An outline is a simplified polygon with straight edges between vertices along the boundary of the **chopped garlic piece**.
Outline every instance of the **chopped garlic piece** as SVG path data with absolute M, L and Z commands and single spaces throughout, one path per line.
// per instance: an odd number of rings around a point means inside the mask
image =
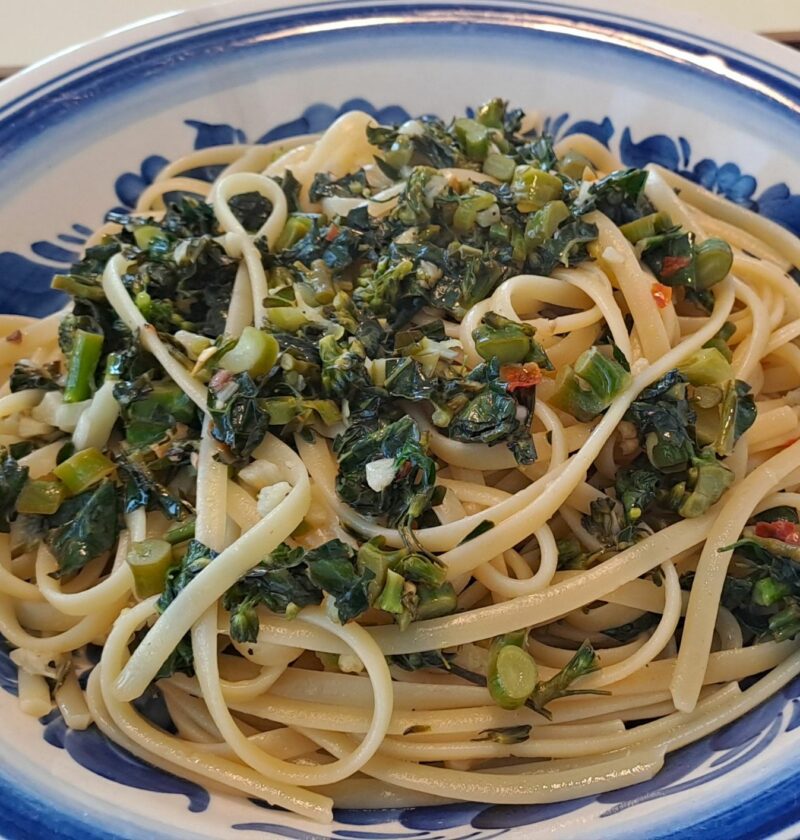
M 476 214 L 476 222 L 481 227 L 489 227 L 493 224 L 500 221 L 501 216 L 498 204 L 494 204 L 487 209 L 480 211 Z
M 372 490 L 376 492 L 380 492 L 388 486 L 394 479 L 396 472 L 395 462 L 393 458 L 383 458 L 366 464 L 366 479 L 367 483 Z
M 203 368 L 206 362 L 216 353 L 218 349 L 216 346 L 212 345 L 201 351 L 197 357 L 195 364 L 191 372 L 191 376 L 196 376 Z
M 607 263 L 618 265 L 624 263 L 624 257 L 614 248 L 609 246 L 603 250 L 602 257 Z
M 255 489 L 260 490 L 270 485 L 274 485 L 282 481 L 283 476 L 281 471 L 277 465 L 265 460 L 256 460 L 239 470 L 238 477 L 243 481 Z
M 359 657 L 354 654 L 340 654 L 338 661 L 338 668 L 344 673 L 360 674 L 364 671 L 365 667 Z
M 263 487 L 259 492 L 257 502 L 257 511 L 260 517 L 264 517 L 277 507 L 288 495 L 292 488 L 288 482 L 283 481 L 267 487 Z
M 401 125 L 398 130 L 398 134 L 414 137 L 415 136 L 424 136 L 424 126 L 417 120 L 413 120 L 408 120 Z

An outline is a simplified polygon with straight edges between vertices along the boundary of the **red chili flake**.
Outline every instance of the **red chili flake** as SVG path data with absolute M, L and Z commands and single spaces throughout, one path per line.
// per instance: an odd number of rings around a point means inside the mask
M 406 478 L 410 473 L 412 469 L 412 463 L 406 460 L 402 462 L 396 472 L 395 476 L 395 480 L 401 480 Z
M 664 278 L 670 278 L 680 271 L 689 266 L 691 262 L 691 258 L 687 256 L 665 256 L 663 260 L 660 272 L 660 276 Z
M 7 342 L 14 343 L 20 343 L 23 338 L 22 332 L 18 329 L 10 333 L 5 339 Z
M 755 532 L 757 537 L 776 539 L 792 545 L 800 545 L 800 531 L 795 523 L 780 519 L 772 522 L 758 522 L 755 528 Z
M 651 291 L 652 296 L 656 303 L 658 308 L 662 309 L 669 305 L 672 299 L 672 288 L 663 284 L 657 282 L 653 282 Z
M 340 231 L 336 224 L 331 224 L 326 234 L 325 239 L 326 241 L 331 242 L 339 235 Z
M 212 390 L 217 391 L 221 390 L 225 385 L 233 379 L 233 375 L 229 370 L 221 369 L 214 374 L 209 382 L 209 386 Z
M 507 385 L 507 390 L 512 393 L 517 390 L 522 389 L 526 389 L 534 387 L 542 381 L 542 373 L 538 365 L 534 362 L 530 362 L 525 364 L 507 364 L 500 367 L 500 377 Z

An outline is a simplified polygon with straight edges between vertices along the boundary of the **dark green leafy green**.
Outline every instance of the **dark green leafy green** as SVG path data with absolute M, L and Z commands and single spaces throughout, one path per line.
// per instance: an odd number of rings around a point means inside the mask
M 233 214 L 247 232 L 257 232 L 266 221 L 272 209 L 270 201 L 258 192 L 250 192 L 232 196 L 228 203 Z
M 607 694 L 603 691 L 572 689 L 571 685 L 576 680 L 599 669 L 599 662 L 596 654 L 589 641 L 584 641 L 567 664 L 558 673 L 548 680 L 539 682 L 526 704 L 542 715 L 549 719 L 553 716 L 547 708 L 551 702 L 564 697 L 582 694 Z
M 472 739 L 474 741 L 489 741 L 500 744 L 507 745 L 522 743 L 529 739 L 532 726 L 528 723 L 514 726 L 501 727 L 483 730 L 478 733 L 480 737 Z
M 769 523 L 781 520 L 794 524 L 800 524 L 800 518 L 795 508 L 787 505 L 781 505 L 761 511 L 753 516 L 752 520 L 758 522 L 765 522 Z
M 407 654 L 396 654 L 386 658 L 389 662 L 407 671 L 414 671 L 426 668 L 436 668 L 449 670 L 451 660 L 453 659 L 454 654 L 440 650 L 431 650 Z
M 633 519 L 626 515 L 626 509 L 621 502 L 606 496 L 602 496 L 590 502 L 590 513 L 582 517 L 583 527 L 591 534 L 596 537 L 601 544 L 607 548 L 614 548 L 621 550 L 631 545 L 639 539 L 649 535 L 649 529 L 639 524 Z
M 212 432 L 215 438 L 226 445 L 236 458 L 247 458 L 262 441 L 268 430 L 270 423 L 269 415 L 260 402 L 265 395 L 265 388 L 256 383 L 248 373 L 244 372 L 234 376 L 228 375 L 211 382 L 209 389 L 209 412 L 214 422 Z
M 687 468 L 694 451 L 691 429 L 695 418 L 686 396 L 687 381 L 677 370 L 673 370 L 640 393 L 625 415 L 625 419 L 633 423 L 636 427 L 648 458 L 653 467 L 663 472 L 679 471 Z
M 88 563 L 113 548 L 116 542 L 119 525 L 117 493 L 113 482 L 106 480 L 89 490 L 63 502 L 55 514 L 46 518 L 48 530 L 45 542 L 58 563 L 58 577 L 76 572 Z
M 334 441 L 334 449 L 339 461 L 339 471 L 336 481 L 336 488 L 340 498 L 359 512 L 384 517 L 388 523 L 395 526 L 404 524 L 408 527 L 428 506 L 433 498 L 436 476 L 435 462 L 427 453 L 426 443 L 417 425 L 409 416 L 371 428 L 372 423 L 353 423 Z M 388 485 L 377 491 L 368 485 L 366 472 L 368 464 L 390 458 L 394 469 L 394 477 Z
M 164 589 L 157 602 L 157 609 L 162 613 L 167 609 L 181 591 L 216 557 L 217 553 L 196 539 L 191 539 L 188 543 L 184 554 L 180 562 L 176 564 L 167 572 Z
M 721 601 L 733 614 L 744 631 L 745 642 L 772 639 L 778 641 L 793 638 L 800 632 L 800 533 L 796 521 L 796 512 L 792 511 L 789 518 L 778 516 L 780 509 L 764 512 L 766 519 L 757 519 L 756 526 L 746 526 L 740 538 L 733 545 L 722 547 L 720 551 L 733 551 L 724 584 Z M 683 589 L 689 588 L 693 582 L 692 576 L 684 576 L 681 581 Z
M 314 549 L 291 548 L 282 543 L 270 556 L 240 579 L 223 597 L 223 606 L 231 612 L 231 635 L 238 642 L 252 642 L 256 640 L 258 629 L 257 607 L 262 604 L 275 613 L 292 615 L 302 607 L 321 603 L 325 592 L 331 597 L 339 619 L 343 624 L 359 616 L 370 606 L 370 585 L 376 575 L 370 568 L 358 566 L 354 550 L 339 540 L 332 540 Z
M 694 254 L 694 237 L 679 226 L 675 226 L 662 233 L 642 240 L 637 244 L 642 259 L 654 273 L 658 281 L 668 286 L 684 286 L 694 289 L 696 285 L 696 276 Z
M 155 676 L 154 681 L 163 679 L 167 679 L 177 673 L 182 673 L 189 677 L 193 677 L 195 673 L 193 661 L 193 652 L 190 635 L 186 634 L 167 658 L 161 666 Z
M 633 621 L 617 627 L 604 629 L 603 634 L 612 638 L 620 644 L 625 644 L 632 641 L 640 635 L 655 626 L 659 620 L 659 616 L 654 613 L 647 612 L 642 615 Z
M 448 133 L 444 122 L 434 117 L 425 116 L 416 121 L 418 130 L 411 134 L 401 134 L 398 129 L 381 126 L 366 128 L 368 142 L 385 153 L 384 163 L 393 174 L 406 165 L 426 165 L 438 168 L 458 166 L 467 164 L 454 136 Z
M 578 219 L 574 219 L 563 224 L 555 232 L 540 248 L 528 256 L 528 265 L 531 271 L 544 275 L 548 275 L 558 267 L 572 267 L 586 260 L 588 256 L 585 246 L 597 239 L 598 230 L 595 224 Z
M 309 189 L 309 201 L 318 202 L 325 197 L 363 197 L 369 194 L 369 187 L 365 171 L 361 169 L 356 172 L 347 174 L 339 179 L 335 179 L 328 173 L 321 172 L 316 174 Z
M 649 509 L 658 496 L 664 486 L 663 475 L 649 464 L 645 466 L 621 467 L 617 472 L 615 482 L 616 495 L 622 504 L 625 515 L 628 522 L 636 522 L 642 517 L 643 513 Z
M 0 532 L 8 533 L 10 529 L 10 522 L 14 515 L 16 501 L 27 479 L 28 473 L 28 468 L 19 465 L 7 447 L 0 447 Z
M 590 185 L 587 199 L 580 207 L 580 212 L 585 213 L 592 209 L 596 209 L 602 212 L 618 225 L 628 223 L 654 211 L 643 192 L 648 174 L 644 169 L 629 169 L 611 173 Z
M 133 380 L 124 380 L 116 383 L 114 387 L 114 396 L 122 408 L 122 414 L 126 440 L 131 447 L 138 448 L 149 446 L 158 442 L 169 436 L 179 422 L 199 431 L 198 411 L 191 399 L 181 388 L 170 380 L 152 381 L 149 375 L 144 375 Z
M 30 389 L 37 389 L 47 391 L 61 390 L 58 380 L 61 374 L 61 365 L 59 361 L 44 364 L 40 366 L 26 360 L 21 360 L 16 362 L 9 378 L 9 386 L 12 393 Z

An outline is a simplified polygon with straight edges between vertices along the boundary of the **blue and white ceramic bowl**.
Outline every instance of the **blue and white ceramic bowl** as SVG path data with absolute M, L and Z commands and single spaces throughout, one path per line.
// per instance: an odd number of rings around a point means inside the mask
M 630 166 L 657 161 L 800 233 L 800 57 L 756 38 L 652 10 L 643 24 L 638 0 L 556 2 L 493 0 L 370 3 L 358 0 L 276 9 L 263 2 L 230 3 L 202 12 L 166 16 L 53 58 L 0 85 L 0 311 L 42 315 L 58 307 L 60 295 L 49 290 L 50 276 L 76 258 L 87 235 L 112 207 L 130 207 L 164 164 L 191 149 L 221 143 L 258 141 L 323 130 L 343 109 L 361 108 L 388 122 L 427 112 L 450 116 L 497 93 L 538 114 L 551 133 L 588 132 L 613 149 Z M 478 840 L 556 836 L 569 838 L 796 837 L 800 831 L 800 773 L 795 760 L 800 744 L 800 681 L 721 732 L 670 756 L 657 779 L 617 792 L 550 806 L 510 807 L 469 804 L 404 810 L 338 811 L 336 824 L 323 828 L 253 802 L 228 797 L 153 769 L 104 739 L 96 729 L 70 733 L 54 715 L 40 721 L 24 717 L 15 705 L 15 669 L 0 650 L 0 831 L 6 838 L 252 838 Z M 148 713 L 168 726 L 158 703 L 148 703 Z

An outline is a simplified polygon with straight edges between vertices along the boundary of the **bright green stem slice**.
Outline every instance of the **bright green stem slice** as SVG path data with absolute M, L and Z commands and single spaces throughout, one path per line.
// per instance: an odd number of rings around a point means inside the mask
M 16 509 L 18 513 L 29 515 L 52 515 L 58 510 L 65 497 L 65 487 L 60 481 L 35 480 L 29 480 L 23 487 L 17 500 Z
M 54 468 L 53 472 L 66 487 L 70 494 L 77 495 L 103 479 L 115 470 L 115 464 L 96 448 L 92 447 L 76 453 Z
M 376 603 L 377 608 L 394 614 L 399 614 L 403 612 L 404 608 L 401 600 L 405 581 L 403 577 L 391 570 L 388 570 L 385 585 Z
M 276 361 L 280 350 L 277 340 L 270 334 L 254 327 L 249 326 L 244 328 L 241 336 L 234 347 L 224 355 L 220 361 L 222 367 L 235 374 L 247 372 L 252 376 L 257 376 L 265 374 L 272 368 Z
M 698 289 L 708 289 L 720 282 L 727 276 L 731 269 L 733 262 L 733 253 L 729 244 L 720 238 L 712 237 L 695 246 L 696 284 Z
M 162 537 L 173 546 L 195 537 L 196 519 L 193 517 L 188 519 L 166 532 Z
M 640 241 L 657 235 L 669 229 L 673 225 L 667 212 L 662 211 L 647 215 L 620 226 L 620 230 L 627 239 L 634 244 Z
M 531 212 L 539 209 L 550 201 L 560 198 L 563 191 L 562 181 L 554 174 L 526 165 L 516 167 L 511 184 L 511 191 L 519 212 Z
M 269 307 L 265 310 L 268 320 L 272 326 L 279 330 L 291 333 L 294 333 L 302 327 L 307 321 L 307 320 L 300 309 L 292 306 L 283 306 L 281 307 Z
M 515 644 L 506 644 L 499 650 L 491 668 L 489 670 L 488 687 L 492 697 L 501 708 L 512 709 L 521 706 L 533 691 L 538 681 L 538 669 L 534 660 L 525 650 Z
M 92 395 L 94 388 L 94 376 L 101 355 L 103 344 L 103 336 L 82 330 L 76 330 L 73 347 L 69 358 L 68 371 L 64 395 L 64 403 L 71 403 L 81 402 L 88 399 Z
M 136 595 L 141 600 L 162 592 L 167 572 L 173 563 L 172 547 L 169 542 L 159 539 L 147 539 L 142 541 L 132 543 L 127 556 L 127 561 L 133 574 Z
M 734 372 L 730 363 L 718 349 L 711 347 L 702 347 L 692 354 L 677 367 L 687 378 L 692 385 L 697 386 L 723 385 L 734 378 Z
M 516 164 L 512 157 L 504 155 L 494 152 L 490 152 L 487 156 L 483 163 L 483 172 L 503 182 L 510 182 L 513 176 Z

